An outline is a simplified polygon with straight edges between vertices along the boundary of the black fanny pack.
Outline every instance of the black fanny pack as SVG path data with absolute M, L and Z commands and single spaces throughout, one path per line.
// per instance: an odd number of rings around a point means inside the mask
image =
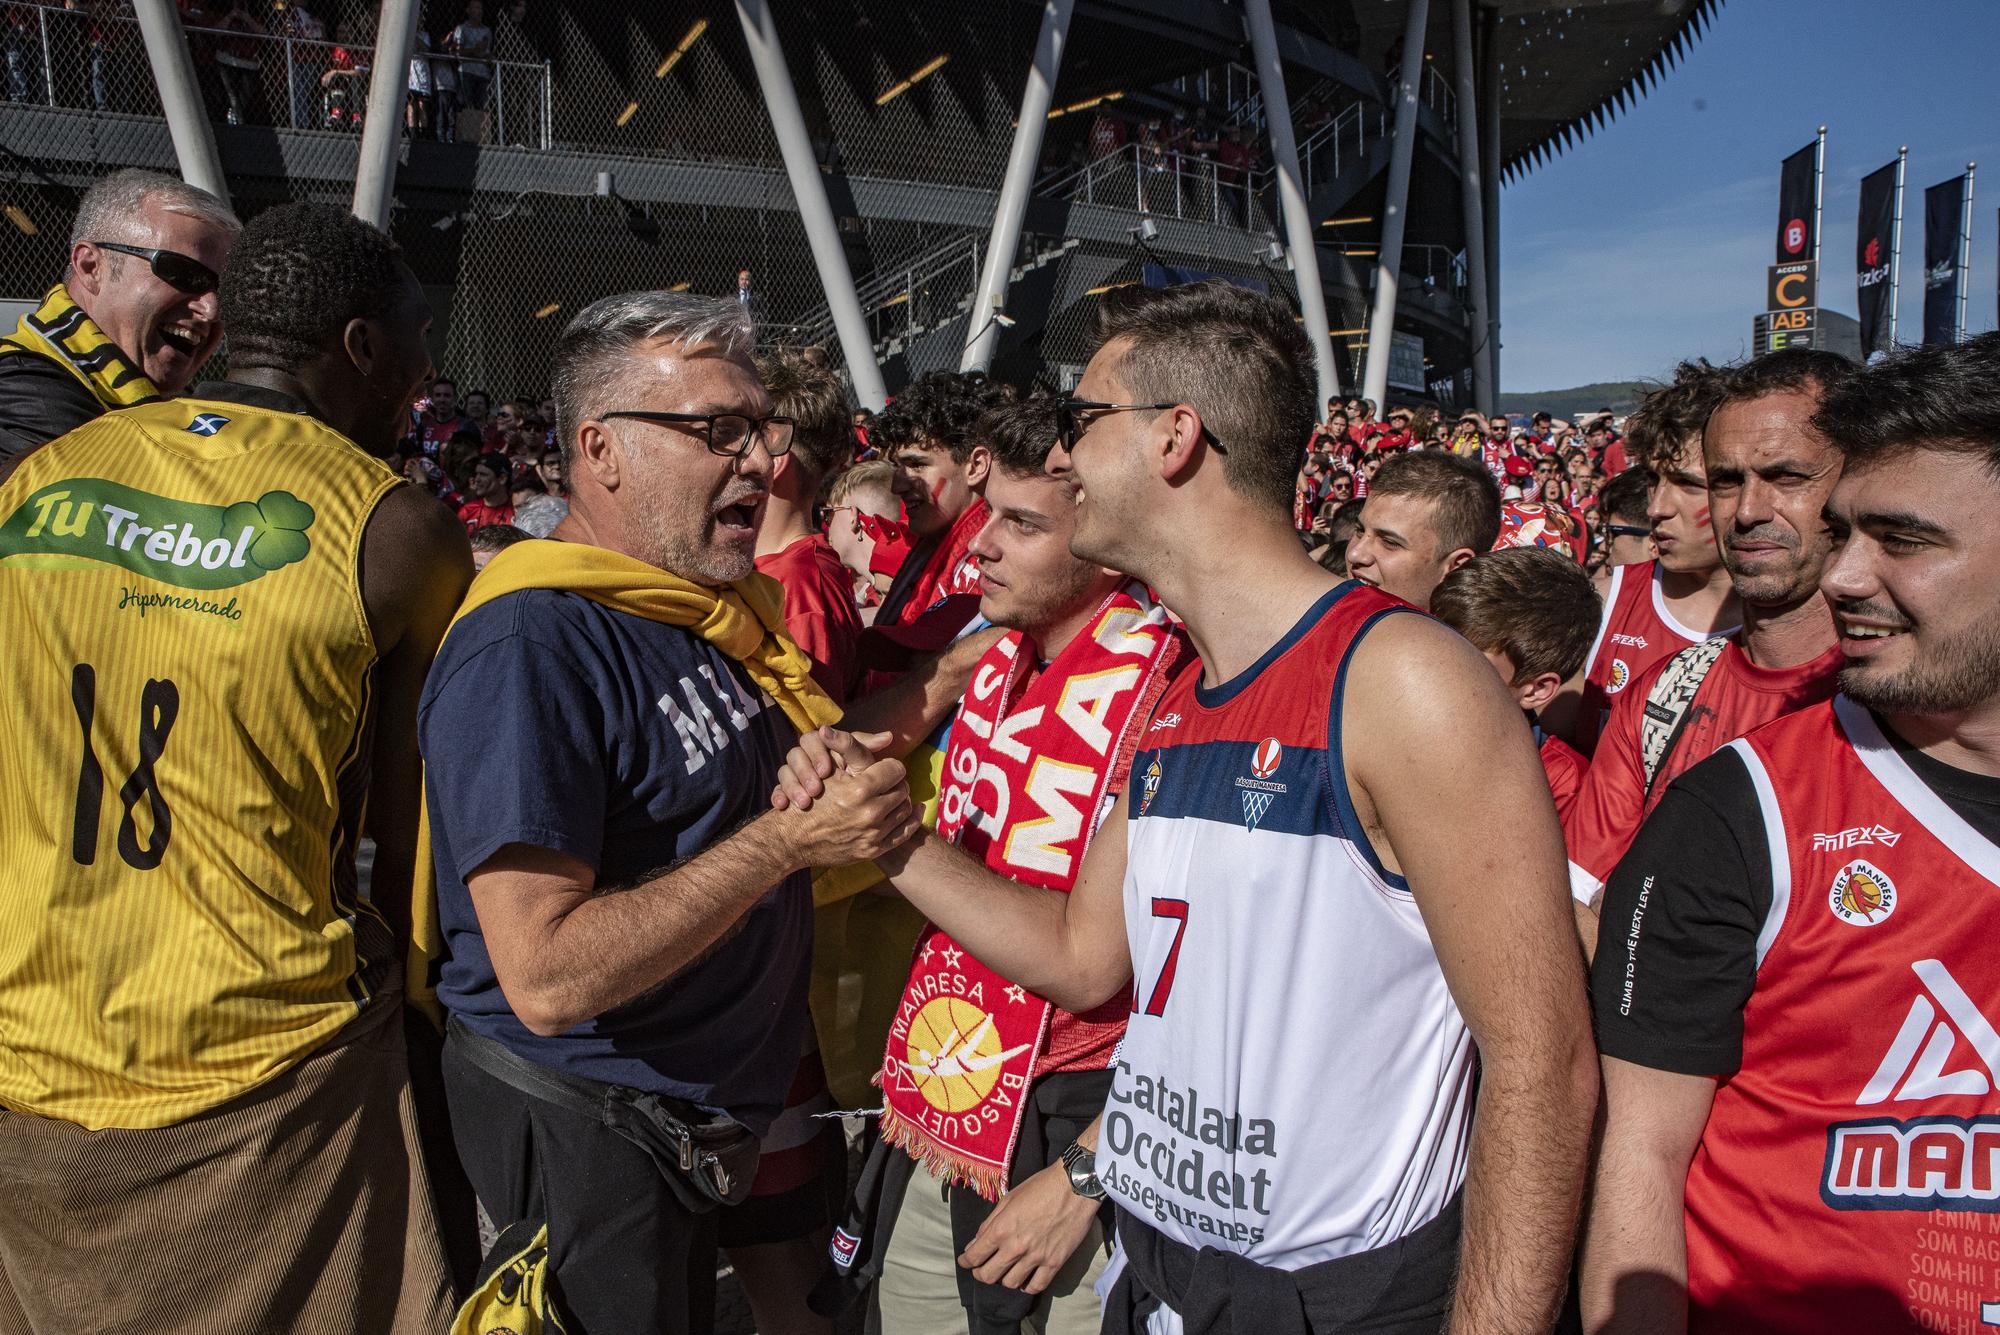
M 557 1072 L 522 1058 L 495 1041 L 475 1034 L 455 1017 L 449 1023 L 449 1041 L 469 1063 L 517 1091 L 596 1120 L 645 1152 L 684 1206 L 697 1213 L 740 1203 L 749 1196 L 761 1153 L 757 1136 L 730 1117 L 708 1113 L 687 1101 Z

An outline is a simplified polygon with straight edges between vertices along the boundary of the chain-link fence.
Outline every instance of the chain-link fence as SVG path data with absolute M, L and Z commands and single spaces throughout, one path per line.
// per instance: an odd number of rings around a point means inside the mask
M 1003 323 L 996 368 L 1018 379 L 1059 379 L 1083 359 L 1096 287 L 1211 274 L 1288 293 L 1258 86 L 1250 70 L 1206 48 L 1133 50 L 1129 28 L 1079 12 L 1048 122 L 1033 200 L 1004 312 L 971 311 L 1039 16 L 1037 5 L 903 0 L 773 0 L 775 21 L 886 382 L 957 364 L 965 343 L 991 321 Z M 735 13 L 726 0 L 662 0 L 642 6 L 512 0 L 467 44 L 462 0 L 432 0 L 402 115 L 408 139 L 391 226 L 432 298 L 438 363 L 464 384 L 540 398 L 555 337 L 578 309 L 606 293 L 649 286 L 744 297 L 767 344 L 819 344 L 841 361 L 828 308 Z M 345 203 L 352 189 L 353 132 L 365 118 L 373 19 L 365 0 L 277 4 L 260 27 L 238 8 L 188 8 L 189 43 L 227 165 L 255 159 L 266 175 L 231 179 L 239 213 L 302 197 Z M 38 114 L 76 115 L 104 128 L 158 114 L 157 95 L 129 6 L 109 0 L 68 8 L 0 0 L 7 100 Z M 0 297 L 34 297 L 60 274 L 69 216 L 89 179 L 135 158 L 50 155 L 17 138 L 0 172 Z M 1337 194 L 1371 171 L 1388 126 L 1381 101 L 1324 80 L 1301 80 L 1293 105 L 1309 197 Z M 1403 265 L 1455 293 L 1454 260 L 1410 247 Z M 1442 79 L 1426 77 L 1425 102 L 1443 118 L 1452 111 Z M 473 97 L 465 86 L 469 61 L 494 75 Z M 1358 308 L 1333 317 L 1336 330 L 1366 324 Z M 440 123 L 449 91 L 457 119 Z
M 275 5 L 268 20 L 259 23 L 245 8 L 209 9 L 195 4 L 184 27 L 198 88 L 211 121 L 221 124 L 354 133 L 364 124 L 374 55 L 372 14 L 340 19 L 331 29 L 300 5 Z M 9 0 L 0 6 L 0 34 L 4 34 L 4 100 L 11 103 L 114 114 L 160 116 L 159 94 L 137 22 L 124 0 L 98 0 L 73 7 Z M 436 39 L 421 23 L 402 106 L 390 110 L 420 137 L 550 147 L 550 69 L 539 61 L 495 60 L 484 42 L 477 57 L 460 54 L 459 25 L 439 26 Z

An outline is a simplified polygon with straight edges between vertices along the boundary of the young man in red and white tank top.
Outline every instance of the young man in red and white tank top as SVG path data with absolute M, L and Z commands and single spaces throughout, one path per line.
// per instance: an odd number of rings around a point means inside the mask
M 1676 781 L 1610 881 L 1593 995 L 1605 1069 L 1606 1125 L 1580 1279 L 1587 1330 L 1778 1335 L 1978 1330 L 2000 1322 L 2000 1274 L 1991 1262 L 2000 1111 L 2000 683 L 2000 333 L 1959 345 L 1908 349 L 1826 396 L 1815 420 L 1846 457 L 1827 509 L 1834 545 L 1821 585 L 1840 628 L 1842 694 L 1741 738 Z
M 1649 478 L 1648 515 L 1657 556 L 1652 562 L 1608 568 L 1597 576 L 1605 612 L 1578 691 L 1566 691 L 1546 714 L 1550 725 L 1586 755 L 1592 754 L 1611 703 L 1639 673 L 1687 645 L 1736 628 L 1739 618 L 1734 595 L 1711 529 L 1700 432 L 1713 402 L 1718 373 L 1704 363 L 1683 363 L 1673 383 L 1649 394 L 1632 421 L 1630 439 Z
M 1841 453 L 1810 424 L 1822 396 L 1846 382 L 1855 364 L 1822 350 L 1786 349 L 1725 371 L 1702 436 L 1713 530 L 1740 604 L 1744 623 L 1711 657 L 1695 646 L 1658 661 L 1617 697 L 1574 809 L 1563 817 L 1574 897 L 1586 908 L 1595 904 L 1604 884 L 1671 780 L 1730 741 L 1784 714 L 1832 697 L 1841 661 L 1831 612 L 1818 588 L 1830 541 L 1821 511 L 1840 474 Z M 1586 923 L 1586 942 L 1595 943 L 1594 923 Z
M 1110 812 L 1068 896 L 1007 881 L 931 836 L 877 860 L 895 885 L 984 964 L 1074 1013 L 1135 988 L 1093 1168 L 1117 1204 L 1125 1269 L 1108 1299 L 1105 1330 L 1170 1335 L 1230 1317 L 1268 1330 L 1475 1331 L 1549 1328 L 1560 1308 L 1596 1091 L 1579 956 L 1570 941 L 1560 834 L 1527 728 L 1488 664 L 1462 639 L 1384 591 L 1333 580 L 1303 553 L 1288 520 L 1298 449 L 1315 409 L 1305 340 L 1283 304 L 1218 281 L 1107 297 L 1101 345 L 1081 379 L 1053 465 L 1079 483 L 1075 553 L 1139 578 L 1182 617 L 1201 658 L 1156 705 L 1130 786 Z M 854 737 L 829 730 L 801 740 L 787 783 L 870 762 Z

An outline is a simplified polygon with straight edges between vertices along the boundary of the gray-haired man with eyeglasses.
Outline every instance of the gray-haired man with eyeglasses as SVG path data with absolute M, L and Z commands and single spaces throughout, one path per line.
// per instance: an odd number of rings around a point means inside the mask
M 15 456 L 66 433 L 106 411 L 179 395 L 216 349 L 222 336 L 217 293 L 218 277 L 241 225 L 225 204 L 210 193 L 161 174 L 134 169 L 106 176 L 84 195 L 71 228 L 68 272 L 0 343 L 0 460 Z
M 459 1158 L 496 1225 L 547 1223 L 550 1269 L 568 1331 L 704 1331 L 712 1305 L 717 1204 L 741 1199 L 758 1170 L 758 1140 L 779 1116 L 805 1047 L 812 902 L 806 868 L 865 860 L 916 828 L 900 765 L 886 761 L 841 784 L 827 813 L 767 810 L 774 776 L 801 716 L 833 716 L 783 627 L 776 594 L 752 567 L 775 462 L 793 443 L 751 361 L 751 326 L 735 302 L 652 291 L 607 298 L 581 311 L 559 340 L 552 369 L 570 510 L 550 542 L 518 543 L 493 558 L 441 646 L 419 718 L 444 955 L 437 993 L 450 1017 L 444 1069 Z

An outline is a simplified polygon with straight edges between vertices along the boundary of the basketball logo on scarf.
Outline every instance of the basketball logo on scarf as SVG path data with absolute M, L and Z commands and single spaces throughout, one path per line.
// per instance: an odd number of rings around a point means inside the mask
M 1181 644 L 1163 613 L 1135 583 L 1109 597 L 1088 626 L 1046 668 L 1022 631 L 1008 633 L 979 662 L 951 733 L 939 809 L 938 833 L 1023 884 L 1069 891 L 1109 794 L 1120 788 L 1138 739 L 1133 734 L 1158 700 Z M 919 941 L 879 1078 L 884 1091 L 882 1137 L 918 1158 L 935 1175 L 968 1184 L 989 1200 L 1002 1192 L 1025 1107 L 1023 1093 L 1041 1070 L 1103 1069 L 1115 1048 L 1122 1018 L 1104 1024 L 1069 1015 L 987 968 L 935 926 L 928 926 Z

